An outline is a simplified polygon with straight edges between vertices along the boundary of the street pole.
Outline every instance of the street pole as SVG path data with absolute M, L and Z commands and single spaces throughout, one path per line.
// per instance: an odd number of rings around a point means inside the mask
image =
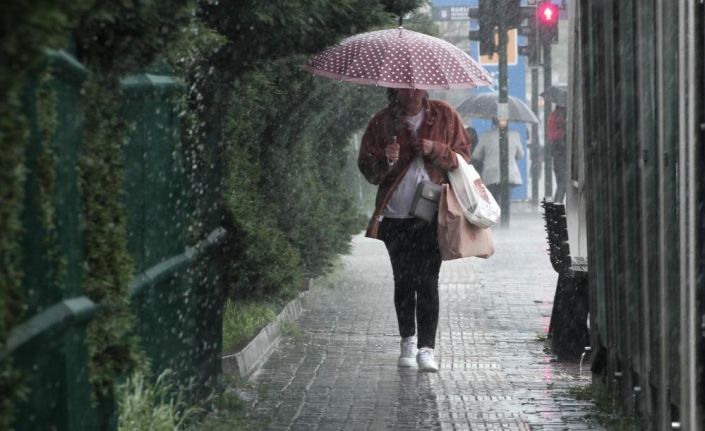
M 539 138 L 539 124 L 532 124 L 531 131 L 531 160 L 532 196 L 532 205 L 534 208 L 538 208 L 539 202 L 539 184 L 541 173 L 541 164 Z M 538 68 L 533 66 L 531 71 L 532 93 L 531 97 L 532 103 L 532 110 L 536 117 L 539 117 L 539 110 L 538 99 L 539 95 Z
M 544 193 L 546 198 L 552 198 L 553 194 L 552 179 L 552 160 L 548 138 L 548 121 L 551 111 L 551 102 L 544 102 L 544 167 L 545 189 Z M 548 90 L 552 84 L 551 67 L 551 41 L 542 41 L 544 76 L 544 91 Z
M 499 43 L 499 97 L 497 111 L 497 120 L 508 119 L 508 91 L 507 46 L 508 42 L 507 29 L 506 14 L 500 13 L 497 15 L 498 21 Z M 501 213 L 500 226 L 504 228 L 509 227 L 510 219 L 510 191 L 508 177 L 508 138 L 507 121 L 503 122 L 499 121 L 500 125 L 499 129 L 500 161 L 500 205 Z M 501 2 L 506 6 L 507 2 Z M 505 7 L 499 10 L 506 10 Z

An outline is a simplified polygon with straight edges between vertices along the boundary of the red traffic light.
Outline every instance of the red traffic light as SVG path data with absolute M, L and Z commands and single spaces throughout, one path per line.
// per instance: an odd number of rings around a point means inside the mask
M 549 1 L 547 2 L 543 2 L 537 7 L 538 18 L 541 24 L 545 26 L 551 26 L 556 24 L 558 20 L 559 16 L 559 11 L 558 7 L 554 4 Z

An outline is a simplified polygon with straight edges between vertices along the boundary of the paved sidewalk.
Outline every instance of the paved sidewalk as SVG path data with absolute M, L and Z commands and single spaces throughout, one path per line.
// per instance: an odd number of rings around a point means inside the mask
M 346 257 L 344 272 L 334 288 L 320 288 L 308 295 L 305 305 L 306 312 L 299 321 L 303 334 L 284 339 L 253 380 L 265 389 L 254 410 L 254 417 L 266 421 L 270 430 L 574 430 L 594 429 L 584 421 L 589 405 L 567 396 L 567 387 L 589 383 L 589 371 L 579 375 L 577 364 L 558 364 L 543 352 L 544 344 L 537 338 L 547 330 L 557 275 L 552 269 L 547 255 L 542 220 L 538 214 L 513 214 L 511 230 L 495 230 L 497 252 L 490 260 L 470 259 L 444 263 L 440 275 L 441 312 L 437 348 L 441 369 L 438 374 L 420 373 L 414 369 L 397 369 L 399 341 L 392 297 L 393 279 L 386 251 L 381 242 L 360 237 L 354 238 L 352 255 Z

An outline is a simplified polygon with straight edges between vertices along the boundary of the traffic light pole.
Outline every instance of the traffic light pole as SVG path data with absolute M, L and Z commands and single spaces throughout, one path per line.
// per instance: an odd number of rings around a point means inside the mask
M 507 47 L 508 41 L 506 15 L 498 13 L 499 51 L 499 95 L 497 112 L 499 120 L 507 120 L 508 114 L 508 88 Z M 501 212 L 500 227 L 509 227 L 510 217 L 510 190 L 508 178 L 508 161 L 509 156 L 508 151 L 508 132 L 507 127 L 508 123 L 505 121 L 503 127 L 499 127 L 500 163 L 500 206 Z
M 545 181 L 544 184 L 545 188 L 544 193 L 545 197 L 551 198 L 553 195 L 552 179 L 553 175 L 552 168 L 552 159 L 548 136 L 548 121 L 551 111 L 551 103 L 549 102 L 544 103 L 544 177 Z M 551 41 L 542 41 L 544 76 L 544 91 L 549 89 L 552 85 L 551 62 Z
M 539 184 L 541 173 L 541 163 L 539 139 L 539 124 L 532 124 L 531 129 L 531 169 L 532 189 L 531 193 L 532 199 L 532 206 L 538 209 L 539 201 Z M 538 67 L 532 67 L 531 72 L 531 77 L 532 93 L 531 97 L 532 111 L 539 118 L 539 107 L 538 103 L 539 91 L 539 78 Z

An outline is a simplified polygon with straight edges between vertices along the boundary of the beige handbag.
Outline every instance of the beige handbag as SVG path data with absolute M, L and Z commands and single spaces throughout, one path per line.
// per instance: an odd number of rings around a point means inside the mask
M 483 229 L 472 224 L 467 220 L 461 207 L 455 195 L 447 184 L 443 184 L 439 205 L 437 235 L 441 256 L 444 261 L 467 257 L 475 257 L 488 258 L 494 254 L 494 243 L 491 229 L 487 228 Z

